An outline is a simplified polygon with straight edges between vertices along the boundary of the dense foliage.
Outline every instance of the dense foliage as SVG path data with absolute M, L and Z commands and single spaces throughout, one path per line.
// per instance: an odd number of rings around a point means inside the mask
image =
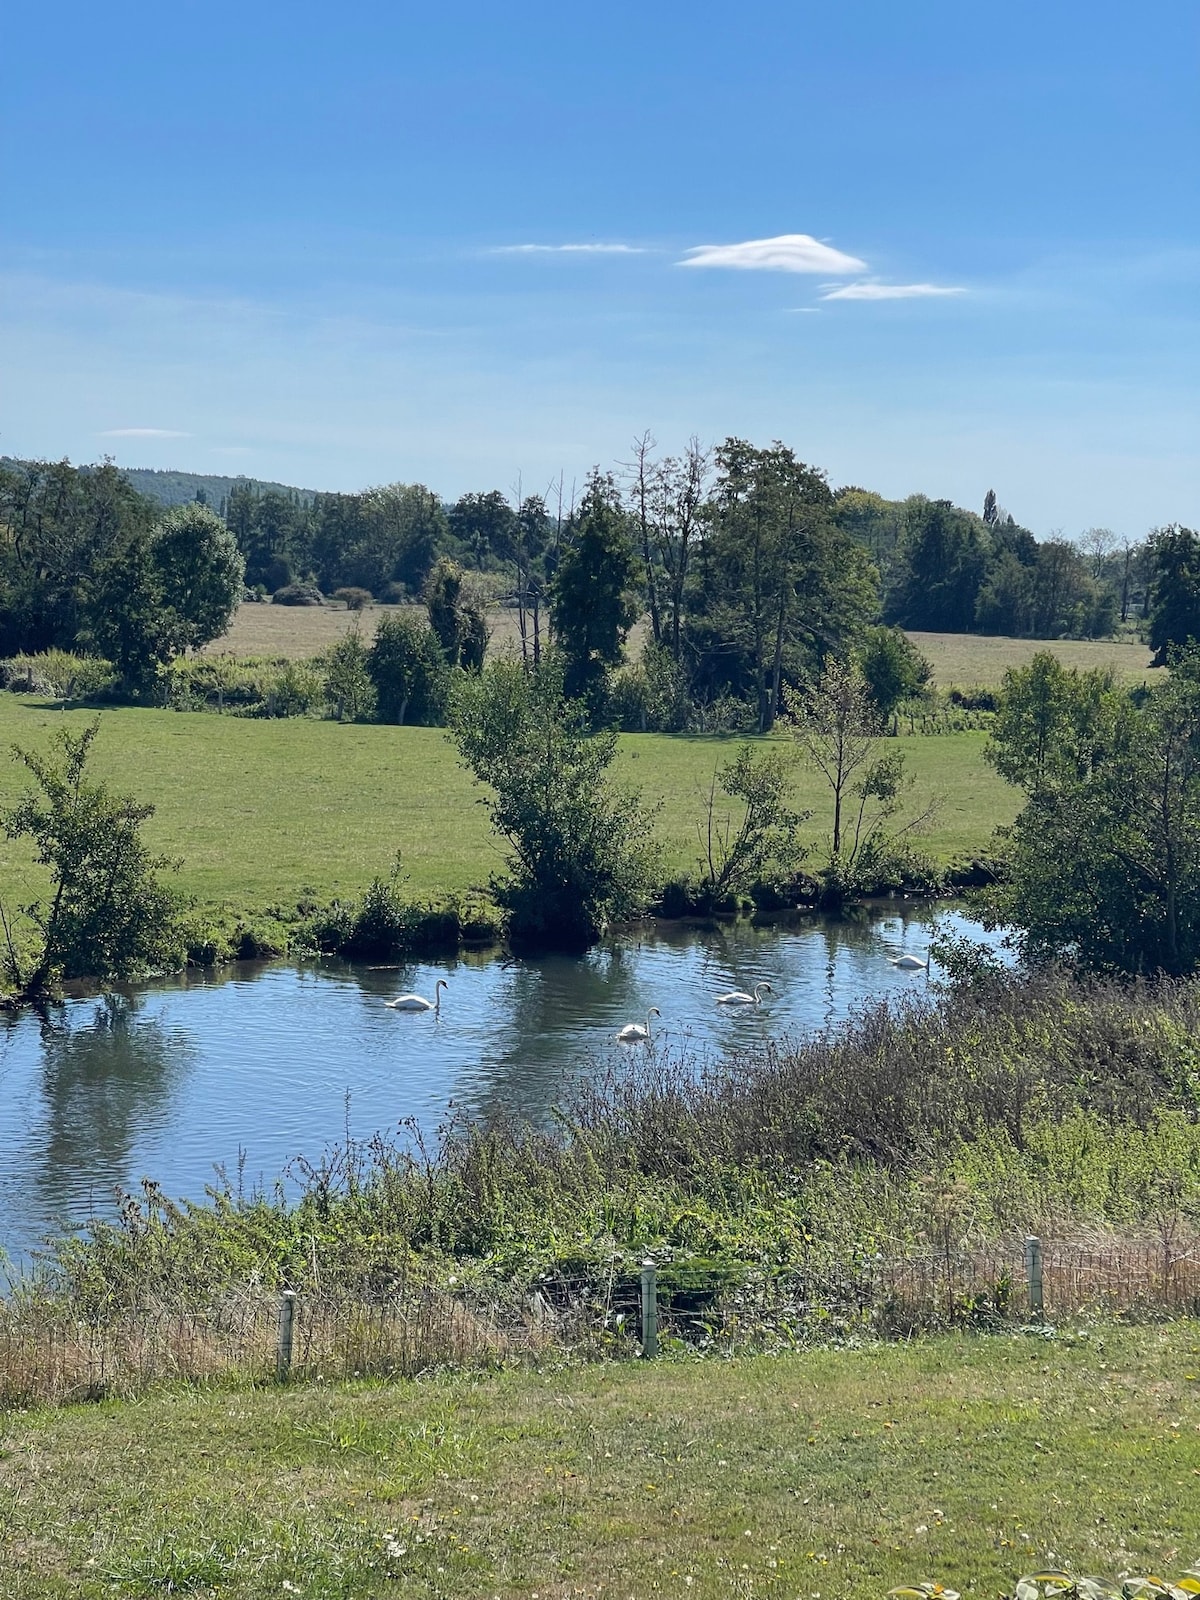
M 86 471 L 60 464 L 0 470 L 0 654 L 82 646 L 114 663 L 129 688 L 144 688 L 161 665 L 223 633 L 242 594 L 244 563 L 228 527 L 214 512 L 198 504 L 176 508 L 156 520 L 152 509 L 110 464 Z
M 1033 958 L 1066 957 L 1093 969 L 1142 973 L 1191 973 L 1200 963 L 1200 657 L 1182 658 L 1168 682 L 1136 694 L 1115 688 L 1107 674 L 1070 671 L 1049 654 L 1039 654 L 1028 668 L 1008 672 L 989 756 L 1004 776 L 1024 789 L 1028 800 L 1008 836 L 1008 880 L 994 895 L 995 914 L 1016 924 L 1025 953 Z
M 617 473 L 591 472 L 578 501 L 560 482 L 545 495 L 472 490 L 448 505 L 424 485 L 395 483 L 352 494 L 321 494 L 236 479 L 203 480 L 178 474 L 138 475 L 159 500 L 176 502 L 189 482 L 196 498 L 162 518 L 110 463 L 93 468 L 0 461 L 0 657 L 53 648 L 94 653 L 114 664 L 121 687 L 144 696 L 161 688 L 163 668 L 219 633 L 244 579 L 253 593 L 281 604 L 322 604 L 327 595 L 358 611 L 374 601 L 422 606 L 449 672 L 478 672 L 488 648 L 487 608 L 511 612 L 522 663 L 535 668 L 551 646 L 563 661 L 568 695 L 585 703 L 592 725 L 665 732 L 769 732 L 790 694 L 816 681 L 828 660 L 856 659 L 880 715 L 911 714 L 927 696 L 928 668 L 901 629 L 986 632 L 1042 638 L 1100 636 L 1121 623 L 1145 625 L 1160 665 L 1199 628 L 1196 535 L 1165 527 L 1141 544 L 1093 527 L 1074 540 L 1033 538 L 987 492 L 982 515 L 919 494 L 893 502 L 858 486 L 832 490 L 823 473 L 777 442 L 764 449 L 737 438 L 663 457 L 647 433 Z M 337 715 L 434 720 L 443 714 L 449 686 L 422 679 L 415 692 L 368 691 L 360 661 L 352 666 L 350 701 L 336 686 L 329 699 Z M 647 629 L 637 659 L 628 659 L 629 636 L 640 617 Z M 411 659 L 425 648 L 414 636 L 403 641 Z M 271 707 L 297 705 L 291 694 L 269 699 Z

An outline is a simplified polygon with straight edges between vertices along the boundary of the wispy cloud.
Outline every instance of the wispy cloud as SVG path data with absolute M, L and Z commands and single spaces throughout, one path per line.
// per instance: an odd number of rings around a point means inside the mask
M 867 264 L 862 260 L 840 251 L 806 234 L 786 234 L 770 238 L 723 245 L 702 245 L 688 250 L 680 266 L 822 274 L 851 274 L 865 271 Z
M 145 438 L 150 439 L 159 438 L 168 439 L 193 437 L 190 433 L 178 430 L 149 427 L 127 427 L 102 430 L 99 436 L 109 438 Z
M 960 286 L 946 286 L 927 283 L 903 284 L 889 284 L 874 282 L 857 282 L 830 288 L 820 296 L 825 301 L 836 300 L 878 301 L 954 296 L 964 295 L 968 291 Z
M 523 255 L 540 254 L 625 255 L 646 253 L 644 248 L 620 243 L 574 243 L 554 244 L 526 243 L 496 247 L 490 254 L 519 254 Z

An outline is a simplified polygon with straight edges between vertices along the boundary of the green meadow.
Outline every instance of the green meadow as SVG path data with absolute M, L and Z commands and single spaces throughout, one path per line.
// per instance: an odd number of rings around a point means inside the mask
M 310 719 L 254 720 L 213 714 L 114 707 L 103 712 L 93 761 L 97 776 L 157 808 L 145 831 L 154 848 L 183 861 L 178 883 L 201 903 L 259 910 L 309 891 L 321 898 L 356 893 L 389 868 L 398 849 L 413 897 L 435 897 L 484 885 L 500 859 L 478 788 L 460 765 L 445 730 L 345 724 Z M 986 849 L 994 826 L 1012 820 L 1019 799 L 982 760 L 983 733 L 900 738 L 913 778 L 910 802 L 917 808 L 936 796 L 940 806 L 922 846 L 942 863 Z M 714 772 L 733 756 L 737 741 L 710 737 L 623 735 L 617 772 L 662 806 L 656 824 L 670 872 L 694 868 L 698 853 L 697 830 Z M 55 728 L 84 726 L 94 713 L 57 710 L 45 702 L 0 693 L 0 747 L 48 748 Z M 815 812 L 805 831 L 814 847 L 828 828 L 828 798 L 818 774 L 797 767 L 798 801 Z M 11 893 L 29 883 L 27 849 L 18 842 L 0 847 L 0 866 Z M 29 776 L 15 760 L 0 762 L 0 805 L 20 794 Z
M 699 1362 L 634 1363 L 283 1389 L 168 1390 L 137 1400 L 0 1416 L 0 1587 L 6 1600 L 77 1600 L 189 1593 L 206 1600 L 436 1597 L 757 1597 L 766 1600 L 881 1600 L 893 1585 L 938 1580 L 974 1600 L 1010 1595 L 1018 1575 L 1060 1567 L 1101 1574 L 1154 1572 L 1171 1579 L 1200 1557 L 1199 1325 L 1181 1321 L 1161 1328 L 1094 1325 L 1077 1333 L 939 1337 L 898 1345 Z

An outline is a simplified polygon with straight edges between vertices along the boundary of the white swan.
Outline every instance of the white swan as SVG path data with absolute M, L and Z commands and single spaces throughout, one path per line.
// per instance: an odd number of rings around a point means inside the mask
M 433 1011 L 440 1014 L 440 990 L 449 987 L 445 979 L 438 979 L 435 988 L 435 1000 L 431 1001 L 417 994 L 406 994 L 384 1003 L 391 1009 L 415 1012 Z
M 899 969 L 908 970 L 925 970 L 928 965 L 925 961 L 912 954 L 904 954 L 897 958 L 890 958 L 891 964 Z
M 624 1043 L 630 1043 L 649 1042 L 651 1038 L 650 1017 L 657 1015 L 661 1017 L 661 1013 L 657 1007 L 653 1007 L 648 1011 L 645 1024 L 637 1023 L 629 1023 L 616 1034 L 617 1041 Z
M 747 993 L 743 991 L 733 991 L 716 997 L 716 1004 L 736 1006 L 755 1005 L 761 1005 L 761 992 L 773 993 L 772 988 L 769 982 L 764 981 L 755 985 L 752 993 Z

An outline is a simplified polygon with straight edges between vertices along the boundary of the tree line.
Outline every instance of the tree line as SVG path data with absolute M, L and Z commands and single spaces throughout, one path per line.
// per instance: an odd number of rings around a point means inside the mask
M 568 697 L 586 704 L 593 721 L 654 730 L 769 731 L 788 691 L 812 681 L 827 661 L 858 653 L 880 704 L 920 689 L 920 665 L 884 627 L 1053 637 L 1106 635 L 1119 621 L 1144 621 L 1158 661 L 1200 631 L 1200 544 L 1187 528 L 1162 528 L 1137 545 L 1095 528 L 1074 543 L 1058 538 L 1038 542 L 987 493 L 981 515 L 919 495 L 897 503 L 856 487 L 832 489 L 825 474 L 779 443 L 763 448 L 733 437 L 709 451 L 693 440 L 679 455 L 662 455 L 645 434 L 618 471 L 592 471 L 579 495 L 471 492 L 448 505 L 426 486 L 395 484 L 355 494 L 305 494 L 236 483 L 216 512 L 198 502 L 160 513 L 109 464 L 79 470 L 66 464 L 8 463 L 0 467 L 0 656 L 58 648 L 106 655 L 133 692 L 152 682 L 160 665 L 222 633 L 243 589 L 294 601 L 336 592 L 386 602 L 425 600 L 430 629 L 393 638 L 394 652 L 410 658 L 399 692 L 375 690 L 374 715 L 386 700 L 408 720 L 440 720 L 439 664 L 472 671 L 487 644 L 483 602 L 504 604 L 515 616 L 521 660 L 535 667 L 551 643 L 563 658 Z M 625 661 L 630 629 L 644 615 L 648 639 L 636 663 Z M 367 669 L 350 644 L 341 668 L 351 686 Z M 370 695 L 341 697 L 354 716 Z

